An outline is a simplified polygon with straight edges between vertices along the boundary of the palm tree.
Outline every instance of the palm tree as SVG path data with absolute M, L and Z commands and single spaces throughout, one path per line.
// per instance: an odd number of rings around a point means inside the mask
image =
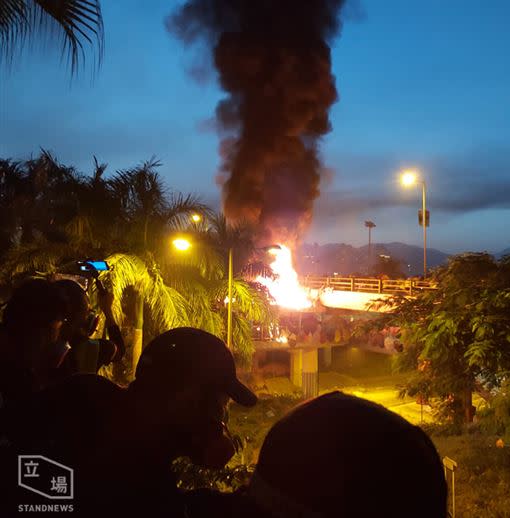
M 136 364 L 144 342 L 161 332 L 176 326 L 189 325 L 203 329 L 225 339 L 227 280 L 226 253 L 231 245 L 242 262 L 237 263 L 236 272 L 240 272 L 252 248 L 248 230 L 237 227 L 228 227 L 222 216 L 212 218 L 210 210 L 196 198 L 170 192 L 157 174 L 158 162 L 153 159 L 134 168 L 119 172 L 110 179 L 103 178 L 106 166 L 96 160 L 93 175 L 85 176 L 62 164 L 44 150 L 38 158 L 21 163 L 6 161 L 0 162 L 0 192 L 2 215 L 9 224 L 4 227 L 6 247 L 0 272 L 7 283 L 15 276 L 38 272 L 43 275 L 61 270 L 64 264 L 88 257 L 105 258 L 113 268 L 101 277 L 114 289 L 117 318 L 128 332 L 127 342 L 132 358 L 130 372 Z M 235 353 L 245 359 L 252 353 L 251 322 L 270 322 L 273 317 L 263 293 L 236 277 L 233 288 L 235 302 L 233 325 Z M 171 235 L 176 232 L 193 233 L 193 253 L 180 255 L 170 246 Z M 204 216 L 203 224 L 190 224 L 192 214 L 198 212 Z
M 103 273 L 101 277 L 111 285 L 115 303 L 114 310 L 117 322 L 121 323 L 126 320 L 126 314 L 133 321 L 131 340 L 130 357 L 131 369 L 135 368 L 143 347 L 144 307 L 148 308 L 155 335 L 175 327 L 189 325 L 188 312 L 188 304 L 184 297 L 176 290 L 164 284 L 160 273 L 154 263 L 149 268 L 146 262 L 136 255 L 120 254 L 114 254 L 106 258 L 111 270 Z
M 69 258 L 78 257 L 89 248 L 82 243 L 72 242 L 66 230 L 66 226 L 75 215 L 77 210 L 76 199 L 81 179 L 73 169 L 62 165 L 47 151 L 43 150 L 38 158 L 22 162 L 14 162 L 6 160 L 0 162 L 0 188 L 2 227 L 2 239 L 3 245 L 0 254 L 2 258 L 2 272 L 8 279 L 14 275 L 41 270 L 50 271 Z
M 128 281 L 121 281 L 118 273 L 111 276 L 123 287 L 120 293 L 129 286 L 132 292 L 131 302 L 129 311 L 133 317 L 132 362 L 135 367 L 143 345 L 144 308 L 148 306 L 163 308 L 167 307 L 167 314 L 162 321 L 167 323 L 166 329 L 173 327 L 172 305 L 168 303 L 170 295 L 176 295 L 180 292 L 172 285 L 167 285 L 163 282 L 164 276 L 159 271 L 160 266 L 164 269 L 164 265 L 168 263 L 170 250 L 169 246 L 171 233 L 188 225 L 192 214 L 199 212 L 205 214 L 210 210 L 193 195 L 185 196 L 168 191 L 156 170 L 162 164 L 154 158 L 134 168 L 117 172 L 110 182 L 112 191 L 120 206 L 122 215 L 118 224 L 125 238 L 124 249 L 128 257 L 136 257 L 139 264 L 143 264 L 157 282 L 147 283 L 145 272 L 133 285 L 134 276 Z M 147 298 L 147 286 L 150 286 L 151 297 Z M 187 289 L 179 293 L 185 293 L 192 290 L 188 283 Z M 139 267 L 134 270 L 141 274 L 143 269 Z M 155 290 L 153 286 L 158 286 L 162 289 Z M 185 321 L 180 317 L 179 322 Z
M 101 61 L 103 48 L 103 22 L 99 0 L 1 0 L 0 5 L 0 45 L 3 56 L 9 62 L 13 61 L 17 52 L 24 44 L 27 39 L 32 39 L 41 31 L 60 38 L 62 57 L 67 56 L 73 74 L 77 71 L 80 61 L 85 56 L 84 43 L 91 45 L 97 44 L 98 65 Z
M 94 169 L 91 176 L 84 176 L 76 186 L 76 211 L 73 218 L 68 222 L 65 228 L 71 240 L 76 243 L 87 243 L 92 250 L 96 250 L 95 257 L 103 257 L 121 247 L 124 240 L 122 233 L 119 228 L 119 223 L 122 219 L 121 203 L 111 186 L 111 182 L 103 176 L 107 168 L 107 164 L 101 163 L 94 156 Z
M 10 160 L 0 160 L 0 220 L 2 224 L 0 227 L 0 258 L 5 254 L 16 240 L 18 232 L 18 218 L 20 214 L 19 205 L 19 196 L 24 184 L 23 163 Z
M 204 214 L 209 214 L 209 208 L 192 195 L 184 196 L 178 193 L 173 193 L 167 189 L 157 171 L 162 164 L 154 157 L 134 168 L 118 171 L 110 182 L 114 193 L 118 199 L 124 215 L 124 221 L 120 223 L 129 231 L 130 245 L 133 249 L 142 252 L 150 251 L 157 254 L 161 253 L 170 233 L 189 225 L 191 215 L 198 212 Z

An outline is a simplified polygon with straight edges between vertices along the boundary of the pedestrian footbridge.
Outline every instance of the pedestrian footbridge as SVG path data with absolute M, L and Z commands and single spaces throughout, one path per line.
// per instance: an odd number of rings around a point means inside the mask
M 392 299 L 396 296 L 414 297 L 417 293 L 429 290 L 433 290 L 437 287 L 435 282 L 417 279 L 387 279 L 366 277 L 362 278 L 354 277 L 331 277 L 307 276 L 300 279 L 301 284 L 310 290 L 311 297 L 325 307 L 343 309 L 348 309 L 360 311 L 392 311 L 392 303 L 384 304 L 384 300 Z

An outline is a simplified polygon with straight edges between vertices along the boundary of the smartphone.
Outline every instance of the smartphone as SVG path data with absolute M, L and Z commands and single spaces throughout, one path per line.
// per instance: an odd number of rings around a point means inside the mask
M 98 271 L 96 272 L 107 271 L 110 269 L 108 263 L 105 261 L 98 261 L 89 260 L 85 261 L 78 261 L 79 270 L 82 272 L 91 272 Z

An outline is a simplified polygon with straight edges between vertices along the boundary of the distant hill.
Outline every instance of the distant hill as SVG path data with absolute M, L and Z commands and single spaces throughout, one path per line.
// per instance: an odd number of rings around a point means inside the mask
M 506 255 L 510 255 L 510 247 L 507 248 L 496 254 L 495 253 L 495 257 L 499 259 Z
M 296 255 L 296 267 L 301 275 L 334 275 L 335 271 L 339 275 L 359 274 L 363 275 L 367 273 L 368 263 L 368 245 L 357 248 L 343 243 L 332 243 L 334 244 L 316 245 L 304 244 Z M 423 271 L 423 248 L 398 242 L 378 243 L 372 245 L 372 255 L 374 261 L 380 254 L 400 262 L 403 274 L 414 276 L 421 275 Z M 427 263 L 429 268 L 433 268 L 445 263 L 449 255 L 437 249 L 427 248 Z

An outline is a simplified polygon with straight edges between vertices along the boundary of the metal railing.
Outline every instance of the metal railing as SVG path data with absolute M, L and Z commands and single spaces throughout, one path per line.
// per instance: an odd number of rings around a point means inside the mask
M 326 288 L 332 288 L 336 290 L 385 294 L 400 294 L 413 295 L 420 291 L 427 290 L 433 290 L 437 288 L 436 282 L 431 281 L 412 279 L 389 279 L 371 278 L 341 277 L 337 276 L 331 277 L 307 276 L 300 279 L 301 283 L 306 287 L 319 289 Z

